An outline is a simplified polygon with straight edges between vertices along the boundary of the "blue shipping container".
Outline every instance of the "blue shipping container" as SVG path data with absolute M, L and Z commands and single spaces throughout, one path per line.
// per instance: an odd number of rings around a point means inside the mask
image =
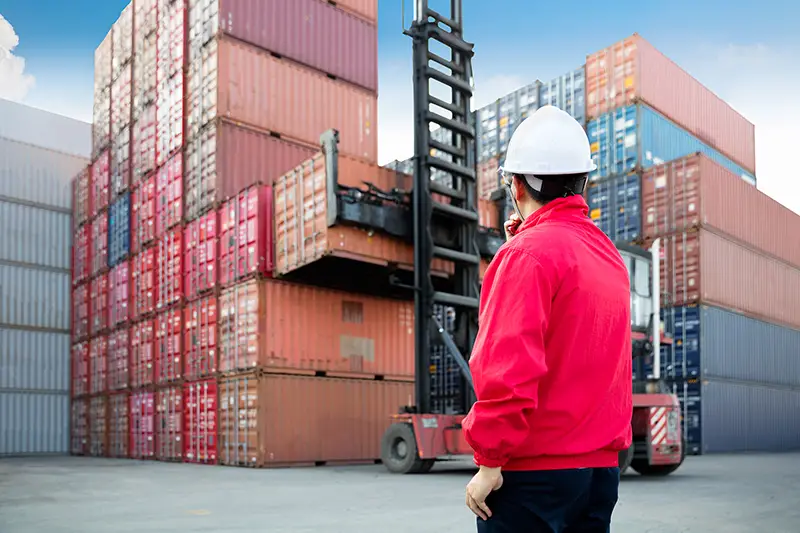
M 552 105 L 567 112 L 577 120 L 581 125 L 585 125 L 586 119 L 585 88 L 585 65 L 541 85 L 540 106 L 547 105 Z
M 130 249 L 130 193 L 125 193 L 109 207 L 108 222 L 108 263 L 109 267 L 114 267 L 128 257 Z
M 616 109 L 589 122 L 587 126 L 587 133 L 591 144 L 593 160 L 599 168 L 590 174 L 590 182 L 606 177 L 627 174 L 699 152 L 704 154 L 749 182 L 755 184 L 755 177 L 716 150 L 681 128 L 659 113 L 643 104 L 638 104 Z
M 590 183 L 587 192 L 587 200 L 590 216 L 594 223 L 614 241 L 623 241 L 628 242 L 638 239 L 641 235 L 641 177 L 636 174 L 630 174 L 620 176 L 594 183 Z

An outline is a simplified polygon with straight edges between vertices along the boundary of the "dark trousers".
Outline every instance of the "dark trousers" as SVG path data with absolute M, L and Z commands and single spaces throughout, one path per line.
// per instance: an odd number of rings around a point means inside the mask
M 597 468 L 564 470 L 503 472 L 503 486 L 488 496 L 486 502 L 493 515 L 487 521 L 477 518 L 477 533 L 610 533 L 611 516 L 617 501 L 620 475 L 619 468 Z

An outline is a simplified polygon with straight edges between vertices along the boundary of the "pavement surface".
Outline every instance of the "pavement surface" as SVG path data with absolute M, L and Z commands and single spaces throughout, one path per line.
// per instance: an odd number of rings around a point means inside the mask
M 216 533 L 295 532 L 424 533 L 475 532 L 475 519 L 463 505 L 463 489 L 474 470 L 465 462 L 445 463 L 423 476 L 389 475 L 381 466 L 308 468 L 264 470 L 83 458 L 57 458 L 0 459 L 0 532 L 5 533 L 156 533 L 212 532 Z M 647 479 L 631 473 L 622 477 L 621 494 L 612 529 L 613 533 L 800 533 L 800 454 L 689 457 L 680 470 L 666 479 Z

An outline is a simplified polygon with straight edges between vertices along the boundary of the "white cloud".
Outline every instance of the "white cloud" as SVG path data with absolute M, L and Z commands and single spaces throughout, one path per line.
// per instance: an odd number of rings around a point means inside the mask
M 25 60 L 13 54 L 12 50 L 19 44 L 19 39 L 10 23 L 0 14 L 0 98 L 16 101 L 22 101 L 35 83 L 33 76 L 25 73 Z

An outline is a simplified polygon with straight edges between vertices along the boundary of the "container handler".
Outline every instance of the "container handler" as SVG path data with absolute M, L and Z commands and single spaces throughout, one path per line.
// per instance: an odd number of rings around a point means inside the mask
M 461 423 L 475 400 L 468 360 L 478 328 L 479 284 L 479 264 L 484 246 L 479 246 L 475 153 L 475 130 L 470 107 L 473 86 L 471 64 L 474 46 L 463 39 L 462 0 L 451 0 L 449 18 L 430 9 L 427 0 L 415 0 L 413 24 L 405 33 L 413 39 L 413 59 L 415 130 L 415 160 L 412 209 L 413 221 L 415 314 L 415 406 L 403 406 L 382 438 L 381 457 L 386 468 L 393 473 L 427 473 L 437 461 L 473 454 L 461 430 Z M 631 281 L 633 367 L 643 367 L 643 360 L 653 358 L 654 377 L 648 379 L 641 371 L 634 373 L 632 418 L 633 444 L 619 455 L 621 471 L 631 468 L 643 475 L 662 476 L 675 471 L 683 463 L 684 451 L 678 398 L 669 392 L 660 378 L 660 345 L 671 341 L 660 333 L 659 302 L 658 247 L 657 240 L 649 251 L 625 244 L 616 245 L 628 267 Z M 453 283 L 445 293 L 431 276 L 431 261 L 436 257 L 454 262 Z M 432 140 L 429 125 L 435 124 L 449 132 L 450 142 Z M 439 84 L 450 90 L 449 102 L 432 95 L 431 87 Z M 449 59 L 431 51 L 431 40 L 449 50 Z M 431 181 L 432 168 L 445 172 L 450 179 Z M 437 237 L 441 235 L 451 236 L 445 242 Z

